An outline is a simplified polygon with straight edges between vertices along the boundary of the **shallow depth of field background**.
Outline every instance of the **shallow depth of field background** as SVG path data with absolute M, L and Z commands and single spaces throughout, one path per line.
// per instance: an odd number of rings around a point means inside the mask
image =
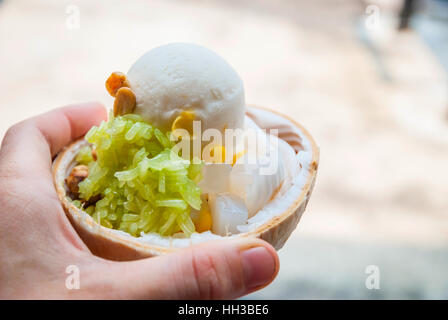
M 448 298 L 448 1 L 421 1 L 406 30 L 398 31 L 398 19 L 402 1 L 321 0 L 315 1 L 278 0 L 176 1 L 0 0 L 0 138 L 14 122 L 65 104 L 98 99 L 110 108 L 112 101 L 104 87 L 105 80 L 112 71 L 118 70 L 126 72 L 134 61 L 147 50 L 165 43 L 179 41 L 202 44 L 223 56 L 240 74 L 245 84 L 247 102 L 272 108 L 289 115 L 301 123 L 312 133 L 321 149 L 320 167 L 314 193 L 298 227 L 280 252 L 281 270 L 274 284 L 248 297 L 265 299 L 328 298 L 344 299 L 409 298 Z M 366 267 L 376 265 L 380 272 L 380 290 L 366 289 Z

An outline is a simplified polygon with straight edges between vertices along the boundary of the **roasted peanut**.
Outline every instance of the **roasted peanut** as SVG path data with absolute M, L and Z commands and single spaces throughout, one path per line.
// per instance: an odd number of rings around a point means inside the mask
M 95 161 L 97 161 L 97 153 L 95 149 L 92 149 L 91 153 L 92 155 L 92 159 Z
M 136 106 L 136 99 L 135 95 L 131 89 L 126 87 L 122 87 L 117 91 L 116 96 L 114 103 L 114 114 L 115 116 L 128 114 L 133 112 Z
M 123 87 L 129 87 L 128 81 L 127 80 L 126 75 L 120 72 L 113 72 L 109 77 L 105 83 L 107 91 L 108 91 L 111 96 L 115 97 L 117 93 L 118 90 Z
M 73 168 L 70 174 L 66 179 L 66 183 L 69 190 L 74 196 L 78 197 L 79 195 L 79 183 L 84 180 L 88 176 L 89 172 L 88 166 L 84 165 L 78 165 Z
M 94 196 L 93 196 L 87 200 L 82 200 L 83 206 L 83 208 L 86 208 L 92 205 L 95 205 L 100 199 L 101 201 L 102 196 L 99 194 Z

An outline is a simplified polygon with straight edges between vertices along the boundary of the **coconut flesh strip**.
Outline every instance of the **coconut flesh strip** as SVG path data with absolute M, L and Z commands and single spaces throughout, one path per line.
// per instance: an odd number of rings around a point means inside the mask
M 212 232 L 223 236 L 238 233 L 238 226 L 246 223 L 247 219 L 255 215 L 280 189 L 285 180 L 285 169 L 283 163 L 283 153 L 280 149 L 289 149 L 289 156 L 293 155 L 294 151 L 289 145 L 281 143 L 279 139 L 263 132 L 250 118 L 246 117 L 245 129 L 239 138 L 239 142 L 234 151 L 239 156 L 232 165 L 225 163 L 216 163 L 206 164 L 203 168 L 203 180 L 198 184 L 208 196 L 212 218 Z

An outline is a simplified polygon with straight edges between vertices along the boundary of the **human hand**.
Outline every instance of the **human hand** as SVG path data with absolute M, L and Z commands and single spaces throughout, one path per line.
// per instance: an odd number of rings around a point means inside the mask
M 265 242 L 257 239 L 213 241 L 183 249 L 163 256 L 128 262 L 117 262 L 105 260 L 93 255 L 79 237 L 67 219 L 54 189 L 51 172 L 52 158 L 69 142 L 85 134 L 88 129 L 106 118 L 105 108 L 95 102 L 61 108 L 19 123 L 9 129 L 3 140 L 0 152 L 0 298 L 79 299 L 221 299 L 236 298 L 261 288 L 270 283 L 276 276 L 279 266 L 278 256 L 273 248 Z M 80 289 L 70 289 L 66 288 L 66 268 L 70 265 L 78 266 L 80 273 Z

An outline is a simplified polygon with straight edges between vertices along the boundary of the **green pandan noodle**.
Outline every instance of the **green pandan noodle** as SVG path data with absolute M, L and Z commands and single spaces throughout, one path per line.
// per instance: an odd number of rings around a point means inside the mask
M 196 230 L 190 216 L 190 208 L 201 209 L 200 189 L 196 184 L 200 177 L 202 163 L 185 160 L 173 151 L 174 143 L 169 138 L 169 132 L 163 132 L 147 123 L 138 115 L 131 114 L 116 117 L 111 116 L 109 121 L 101 123 L 99 127 L 92 127 L 85 137 L 91 145 L 80 150 L 76 158 L 78 162 L 89 166 L 89 176 L 79 184 L 80 200 L 88 200 L 93 197 L 102 198 L 95 204 L 85 208 L 81 201 L 75 201 L 76 205 L 82 208 L 103 226 L 121 230 L 138 237 L 141 233 L 155 232 L 167 236 L 181 231 L 189 236 Z M 96 153 L 96 162 L 92 156 L 92 145 Z

